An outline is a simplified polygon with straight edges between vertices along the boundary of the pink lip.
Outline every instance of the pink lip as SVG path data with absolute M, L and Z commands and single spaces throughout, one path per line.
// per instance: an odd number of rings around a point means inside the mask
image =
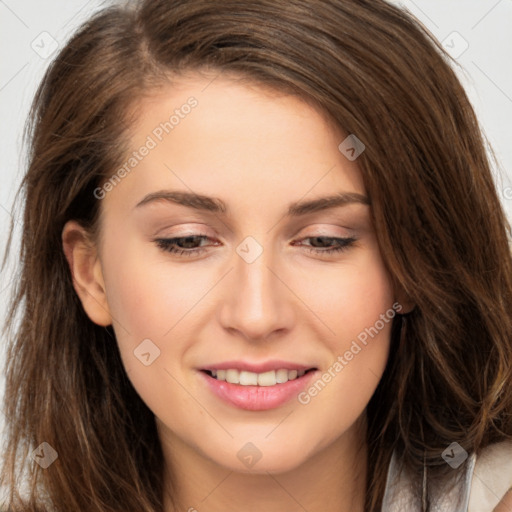
M 274 360 L 260 363 L 252 363 L 244 361 L 227 361 L 220 363 L 210 365 L 200 368 L 203 370 L 210 370 L 208 371 L 219 369 L 223 370 L 234 369 L 248 371 L 256 373 L 263 373 L 267 371 L 283 369 L 294 370 L 303 370 L 305 371 L 316 367 L 313 365 L 307 366 L 286 361 L 280 360 Z
M 202 370 L 199 373 L 214 394 L 229 404 L 241 409 L 252 411 L 259 411 L 273 409 L 279 407 L 298 395 L 309 383 L 312 377 L 318 371 L 311 371 L 302 376 L 284 383 L 271 386 L 246 386 L 229 383 L 225 381 L 220 381 L 212 377 Z M 237 365 L 222 368 L 216 367 L 219 369 L 237 368 Z M 288 366 L 284 365 L 278 368 L 285 368 Z

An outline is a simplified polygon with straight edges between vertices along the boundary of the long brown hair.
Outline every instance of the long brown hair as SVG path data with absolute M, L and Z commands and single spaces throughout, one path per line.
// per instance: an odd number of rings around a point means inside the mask
M 415 19 L 383 0 L 173 0 L 145 0 L 133 6 L 113 6 L 99 12 L 79 29 L 51 64 L 35 96 L 26 135 L 29 145 L 29 166 L 21 188 L 24 209 L 20 269 L 6 331 L 10 343 L 6 367 L 5 411 L 8 421 L 2 481 L 9 491 L 9 510 L 103 511 L 163 511 L 163 459 L 153 415 L 133 388 L 123 368 L 112 328 L 92 324 L 77 298 L 61 245 L 61 233 L 65 222 L 75 218 L 94 232 L 98 224 L 99 201 L 93 192 L 125 159 L 127 132 L 137 119 L 130 106 L 182 71 L 203 69 L 245 77 L 256 83 L 297 95 L 316 106 L 347 134 L 355 134 L 367 147 L 358 160 L 372 208 L 372 215 L 383 258 L 393 278 L 416 306 L 411 313 L 394 320 L 388 365 L 368 408 L 368 468 L 366 512 L 380 510 L 390 458 L 394 450 L 412 474 L 420 475 L 425 461 L 432 478 L 450 470 L 440 455 L 453 440 L 472 453 L 495 441 L 512 438 L 512 268 L 509 227 L 497 196 L 483 139 L 474 112 L 441 47 Z M 44 471 L 29 456 L 44 441 L 56 450 L 59 458 Z M 21 475 L 28 484 L 25 497 L 19 495 Z

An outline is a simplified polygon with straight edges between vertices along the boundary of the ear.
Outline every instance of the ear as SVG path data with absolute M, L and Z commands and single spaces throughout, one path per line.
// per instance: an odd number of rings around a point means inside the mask
M 405 314 L 409 313 L 414 309 L 416 305 L 407 294 L 400 285 L 397 285 L 397 290 L 395 294 L 395 300 L 401 307 L 400 311 L 397 308 L 397 313 L 401 314 Z
M 93 322 L 102 326 L 111 325 L 112 321 L 107 300 L 101 265 L 98 255 L 97 248 L 91 239 L 89 232 L 76 221 L 68 221 L 63 228 L 62 235 L 63 250 L 70 269 L 74 288 L 80 299 L 86 313 Z

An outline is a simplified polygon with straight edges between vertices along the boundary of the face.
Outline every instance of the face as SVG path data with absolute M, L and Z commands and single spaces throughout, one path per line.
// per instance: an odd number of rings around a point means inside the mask
M 175 449 L 185 446 L 211 462 L 239 471 L 248 470 L 250 455 L 262 458 L 251 471 L 289 471 L 354 432 L 387 362 L 391 324 L 397 308 L 390 278 L 384 265 L 370 218 L 370 208 L 356 160 L 350 161 L 337 147 L 348 135 L 334 129 L 318 112 L 299 99 L 221 77 L 214 80 L 191 76 L 139 104 L 141 114 L 131 133 L 132 152 L 118 178 L 96 192 L 101 199 L 101 242 L 98 248 L 108 307 L 125 367 L 137 392 L 155 414 L 162 441 Z M 318 199 L 335 196 L 338 200 L 323 204 Z

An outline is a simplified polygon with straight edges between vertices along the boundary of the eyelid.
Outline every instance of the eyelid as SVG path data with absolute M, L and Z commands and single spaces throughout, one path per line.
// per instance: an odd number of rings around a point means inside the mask
M 190 236 L 207 236 L 213 239 L 216 235 L 215 231 L 201 223 L 196 223 L 184 224 L 182 223 L 170 226 L 169 225 L 159 229 L 152 234 L 152 238 L 178 238 Z M 175 228 L 180 230 L 175 233 L 171 231 Z
M 297 235 L 292 238 L 294 239 L 308 237 L 317 237 L 340 238 L 346 238 L 357 235 L 357 230 L 347 226 L 341 226 L 338 224 L 324 224 L 326 223 L 316 226 L 314 225 L 309 225 L 300 230 Z
M 321 257 L 331 257 L 342 253 L 358 242 L 358 238 L 353 236 L 344 237 L 340 237 L 321 235 L 312 235 L 298 238 L 292 242 L 300 242 L 317 238 L 331 240 L 332 242 L 326 247 L 315 247 L 312 245 L 307 245 L 299 244 L 299 247 L 303 247 L 308 253 Z M 170 238 L 156 238 L 152 241 L 163 251 L 172 254 L 178 258 L 198 256 L 205 253 L 212 244 L 209 245 L 190 248 L 180 248 L 175 241 L 190 238 L 194 238 L 202 240 L 212 240 L 209 236 L 197 233 L 189 235 L 177 236 Z M 218 243 L 214 243 L 213 246 L 218 246 Z

